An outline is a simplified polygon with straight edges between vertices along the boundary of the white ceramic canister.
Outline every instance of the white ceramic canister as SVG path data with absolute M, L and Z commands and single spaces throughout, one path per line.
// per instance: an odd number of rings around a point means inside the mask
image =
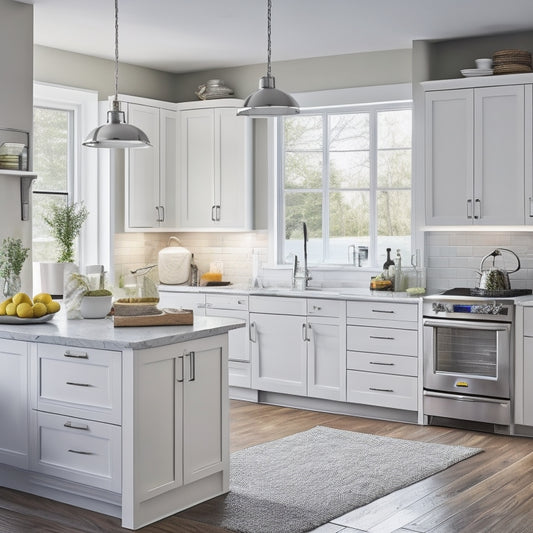
M 168 246 L 160 251 L 158 255 L 158 263 L 159 279 L 161 283 L 172 285 L 180 285 L 189 283 L 191 261 L 192 255 L 190 251 L 185 248 L 180 246 L 181 243 L 177 237 L 171 236 L 168 242 Z

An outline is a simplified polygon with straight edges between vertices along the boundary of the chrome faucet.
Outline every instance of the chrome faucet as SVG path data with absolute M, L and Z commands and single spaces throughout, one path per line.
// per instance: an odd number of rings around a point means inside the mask
M 305 222 L 303 222 L 303 229 L 304 251 L 304 288 L 308 288 L 309 282 L 312 278 L 310 275 L 308 267 L 308 262 L 307 245 L 308 239 L 307 230 L 307 226 Z

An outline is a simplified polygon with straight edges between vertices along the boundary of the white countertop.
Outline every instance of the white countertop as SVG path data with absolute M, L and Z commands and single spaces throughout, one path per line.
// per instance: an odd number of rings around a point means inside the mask
M 369 300 L 378 299 L 381 301 L 398 302 L 416 304 L 420 303 L 422 296 L 411 296 L 405 292 L 381 291 L 371 290 L 367 288 L 344 287 L 336 288 L 312 288 L 304 290 L 277 287 L 269 288 L 259 288 L 245 289 L 241 288 L 208 286 L 195 287 L 182 285 L 159 285 L 157 289 L 161 292 L 184 292 L 218 294 L 244 294 L 252 296 L 275 296 L 306 298 L 317 298 L 351 300 Z
M 79 347 L 121 350 L 125 348 L 138 349 L 150 348 L 166 345 L 222 334 L 245 325 L 244 321 L 230 318 L 214 317 L 200 317 L 194 316 L 194 325 L 130 327 L 114 327 L 112 318 L 67 320 L 66 314 L 61 311 L 48 322 L 24 325 L 0 324 L 0 339 L 6 339 L 75 346 Z

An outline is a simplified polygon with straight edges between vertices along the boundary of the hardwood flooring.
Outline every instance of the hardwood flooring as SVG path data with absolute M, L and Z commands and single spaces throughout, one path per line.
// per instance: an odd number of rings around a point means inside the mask
M 320 425 L 378 435 L 430 442 L 480 447 L 485 451 L 444 471 L 353 511 L 317 529 L 315 533 L 384 533 L 388 532 L 409 533 L 421 532 L 444 533 L 533 533 L 533 439 L 495 435 L 477 432 L 432 426 L 419 426 L 242 402 L 231 401 L 231 451 L 273 440 Z M 120 527 L 121 520 L 0 487 L 0 533 L 73 533 L 90 532 L 115 533 L 129 531 Z M 226 529 L 201 523 L 206 514 L 216 512 L 218 501 L 214 499 L 140 530 L 144 533 L 227 533 Z

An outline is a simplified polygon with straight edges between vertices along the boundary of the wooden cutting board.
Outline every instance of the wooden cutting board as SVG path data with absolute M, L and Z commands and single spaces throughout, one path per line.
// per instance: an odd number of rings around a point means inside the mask
M 161 313 L 157 315 L 146 315 L 126 316 L 114 315 L 114 327 L 120 327 L 128 326 L 135 327 L 139 326 L 178 325 L 193 325 L 193 311 L 185 309 L 163 309 Z

